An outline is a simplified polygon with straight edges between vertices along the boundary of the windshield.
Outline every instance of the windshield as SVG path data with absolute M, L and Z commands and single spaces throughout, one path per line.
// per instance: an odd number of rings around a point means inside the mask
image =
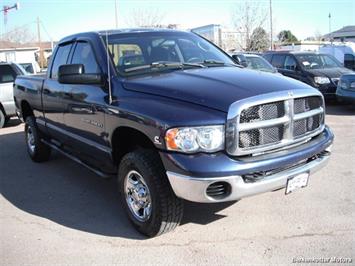
M 113 35 L 109 36 L 108 44 L 111 57 L 119 73 L 124 76 L 163 71 L 199 67 L 215 67 L 227 65 L 234 65 L 232 59 L 210 43 L 202 38 L 194 34 L 185 32 L 141 32 L 143 33 L 121 34 Z
M 315 54 L 301 54 L 299 55 L 295 55 L 301 66 L 305 69 L 318 69 L 333 68 L 342 67 L 342 65 L 333 57 L 329 55 Z
M 260 57 L 256 56 L 246 56 L 247 68 L 257 70 L 274 73 L 275 71 L 275 70 L 271 64 L 270 64 L 264 59 Z

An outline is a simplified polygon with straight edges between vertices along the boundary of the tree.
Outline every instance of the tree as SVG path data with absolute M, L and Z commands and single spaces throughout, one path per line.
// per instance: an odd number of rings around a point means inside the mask
M 269 47 L 269 37 L 266 31 L 261 27 L 258 27 L 254 29 L 252 34 L 250 38 L 249 46 L 247 48 L 248 51 L 257 51 L 259 52 L 267 50 Z
M 232 14 L 232 20 L 234 25 L 238 32 L 240 32 L 243 37 L 240 41 L 241 42 L 240 46 L 246 48 L 250 47 L 251 35 L 254 29 L 258 28 L 263 26 L 266 20 L 267 16 L 267 9 L 261 7 L 256 1 L 247 0 L 245 1 L 240 1 L 236 8 Z
M 130 26 L 135 27 L 161 27 L 162 22 L 164 17 L 164 14 L 158 9 L 134 9 L 128 17 L 129 18 L 127 22 Z
M 278 38 L 281 43 L 291 43 L 298 42 L 298 39 L 294 36 L 290 30 L 284 30 L 280 32 L 277 36 Z
M 1 40 L 3 41 L 7 41 L 15 43 L 22 43 L 20 44 L 34 42 L 36 38 L 35 39 L 35 35 L 31 32 L 30 28 L 26 26 L 27 27 L 23 27 L 15 28 L 9 31 L 2 35 L 1 36 Z

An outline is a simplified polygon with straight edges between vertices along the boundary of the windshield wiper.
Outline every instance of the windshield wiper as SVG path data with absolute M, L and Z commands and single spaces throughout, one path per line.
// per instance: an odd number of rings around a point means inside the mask
M 206 66 L 229 66 L 240 67 L 239 65 L 231 63 L 226 63 L 222 61 L 212 60 L 214 59 L 207 59 L 209 60 L 205 60 L 202 62 L 200 63 Z
M 127 73 L 142 70 L 149 69 L 153 69 L 176 68 L 184 69 L 186 67 L 196 67 L 203 68 L 207 67 L 202 64 L 196 63 L 175 62 L 163 61 L 158 61 L 156 62 L 152 62 L 151 64 L 143 65 L 126 69 L 124 71 Z

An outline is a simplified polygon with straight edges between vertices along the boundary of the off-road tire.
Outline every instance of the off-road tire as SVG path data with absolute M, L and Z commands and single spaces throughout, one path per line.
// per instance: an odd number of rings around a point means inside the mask
M 29 155 L 31 159 L 35 162 L 41 162 L 46 161 L 50 158 L 51 149 L 48 145 L 44 144 L 41 140 L 41 135 L 37 127 L 34 116 L 30 116 L 26 118 L 25 131 L 25 137 L 27 149 Z M 30 147 L 29 141 L 29 137 L 30 137 L 29 132 L 31 132 L 30 134 L 32 134 L 33 138 L 33 146 L 31 145 L 33 148 Z
M 128 153 L 123 157 L 119 166 L 118 179 L 118 185 L 122 203 L 131 222 L 139 232 L 149 237 L 154 237 L 173 230 L 180 224 L 183 214 L 183 200 L 177 198 L 172 189 L 165 173 L 164 168 L 157 153 L 150 150 L 138 149 L 129 153 Z M 126 200 L 125 185 L 124 185 L 126 176 L 132 171 L 136 171 L 142 176 L 150 192 L 152 207 L 150 216 L 148 220 L 143 222 L 138 220 L 131 211 Z

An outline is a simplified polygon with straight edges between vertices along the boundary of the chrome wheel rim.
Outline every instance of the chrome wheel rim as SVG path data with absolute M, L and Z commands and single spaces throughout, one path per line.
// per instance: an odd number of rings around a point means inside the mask
M 124 190 L 125 194 L 126 202 L 131 212 L 136 219 L 141 222 L 145 222 L 150 218 L 151 214 L 152 206 L 151 197 L 149 189 L 144 180 L 141 174 L 134 170 L 132 170 L 125 176 L 124 185 Z
M 31 127 L 29 126 L 27 129 L 27 143 L 28 147 L 32 154 L 33 152 L 34 154 L 35 148 L 35 140 L 33 132 Z

